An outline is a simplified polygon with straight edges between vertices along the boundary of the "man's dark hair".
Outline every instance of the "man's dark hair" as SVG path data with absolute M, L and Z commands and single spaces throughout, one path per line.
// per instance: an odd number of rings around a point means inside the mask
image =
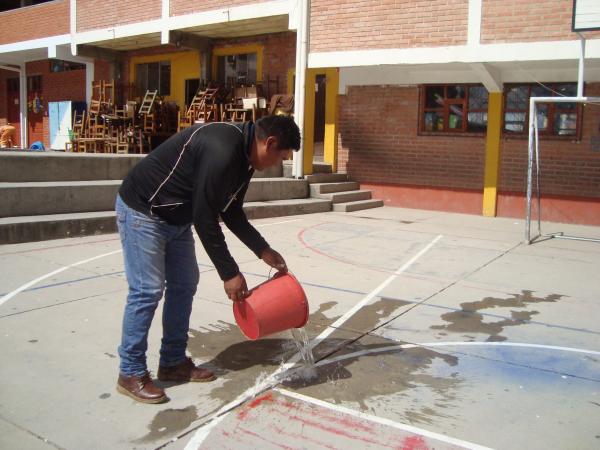
M 270 136 L 276 137 L 278 144 L 278 150 L 283 150 L 292 149 L 296 152 L 300 147 L 300 132 L 298 127 L 291 116 L 279 115 L 271 115 L 258 119 L 256 122 L 255 132 L 258 138 L 263 140 Z

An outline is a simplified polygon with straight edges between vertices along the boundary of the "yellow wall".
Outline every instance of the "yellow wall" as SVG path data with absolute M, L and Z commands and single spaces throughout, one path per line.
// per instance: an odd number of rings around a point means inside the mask
M 171 84 L 170 95 L 164 98 L 168 101 L 175 101 L 182 109 L 185 104 L 185 79 L 195 79 L 200 78 L 200 54 L 196 51 L 181 52 L 143 56 L 137 56 L 131 57 L 130 64 L 130 79 L 135 81 L 136 65 L 142 63 L 147 63 L 165 61 L 170 61 L 171 65 Z

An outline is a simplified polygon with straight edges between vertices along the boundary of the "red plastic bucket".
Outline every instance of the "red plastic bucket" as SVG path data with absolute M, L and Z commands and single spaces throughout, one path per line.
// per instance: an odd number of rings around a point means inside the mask
M 309 310 L 306 296 L 301 286 L 294 276 L 289 273 L 282 274 L 278 273 L 272 278 L 252 289 L 244 301 L 234 302 L 233 309 L 235 319 L 240 329 L 248 339 L 253 340 L 278 332 L 293 328 L 299 328 L 305 325 L 308 319 Z

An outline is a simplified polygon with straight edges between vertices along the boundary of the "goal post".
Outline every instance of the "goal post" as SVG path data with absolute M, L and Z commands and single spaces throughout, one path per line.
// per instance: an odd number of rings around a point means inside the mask
M 541 161 L 538 123 L 537 104 L 542 103 L 589 103 L 600 104 L 600 97 L 530 97 L 529 120 L 528 157 L 527 182 L 526 213 L 525 238 L 525 243 L 530 244 L 538 238 L 543 236 L 541 225 L 541 195 L 540 180 L 541 170 L 540 165 Z M 531 232 L 533 185 L 534 183 L 534 172 L 535 176 L 537 209 L 537 234 L 533 237 Z M 566 235 L 562 233 L 554 233 L 546 236 L 547 237 L 599 242 L 600 239 L 589 238 Z

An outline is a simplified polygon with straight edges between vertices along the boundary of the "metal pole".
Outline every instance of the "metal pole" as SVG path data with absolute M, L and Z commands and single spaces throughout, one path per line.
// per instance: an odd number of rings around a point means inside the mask
M 537 114 L 537 108 L 538 107 L 534 106 L 534 110 L 535 114 L 534 119 L 535 141 L 535 156 L 536 178 L 536 188 L 538 211 L 538 235 L 537 237 L 541 236 L 541 200 L 540 177 L 540 169 L 539 146 L 539 128 Z
M 533 97 L 530 97 L 529 133 L 528 152 L 527 190 L 526 209 L 526 218 L 525 241 L 526 244 L 531 244 L 530 234 L 531 210 L 532 180 L 533 159 L 534 121 L 533 117 L 535 116 L 535 101 Z

